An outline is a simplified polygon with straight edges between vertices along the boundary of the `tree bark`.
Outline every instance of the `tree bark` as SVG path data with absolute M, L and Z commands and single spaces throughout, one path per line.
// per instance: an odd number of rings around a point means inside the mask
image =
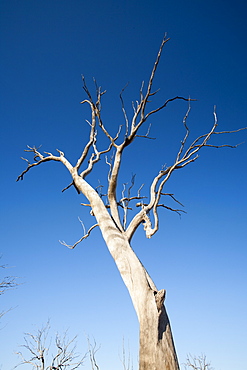
M 125 233 L 119 229 L 108 212 L 103 202 L 95 190 L 84 180 L 78 176 L 74 176 L 74 181 L 78 189 L 84 193 L 90 202 L 93 213 L 96 218 L 107 246 L 116 264 L 120 274 L 128 290 L 138 317 L 140 328 L 139 370 L 179 370 L 179 367 L 169 321 L 164 305 L 165 289 L 158 291 L 155 285 L 142 264 L 134 252 Z
M 140 342 L 139 351 L 139 370 L 178 370 L 179 368 L 175 349 L 168 317 L 163 303 L 165 290 L 158 291 L 140 261 L 135 254 L 128 242 L 120 237 L 115 240 L 109 236 L 108 247 L 113 257 L 130 295 L 137 314 L 140 326 L 139 337 Z

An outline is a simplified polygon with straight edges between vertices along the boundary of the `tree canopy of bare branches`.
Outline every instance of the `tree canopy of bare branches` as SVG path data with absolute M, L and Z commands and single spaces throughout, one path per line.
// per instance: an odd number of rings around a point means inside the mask
M 202 370 L 213 370 L 210 363 L 207 359 L 205 355 L 195 356 L 188 355 L 185 365 L 185 369 Z
M 164 191 L 165 185 L 175 171 L 180 170 L 196 161 L 202 148 L 234 148 L 238 145 L 223 144 L 216 145 L 209 141 L 212 137 L 237 132 L 243 129 L 231 131 L 217 131 L 218 126 L 216 108 L 213 112 L 213 122 L 210 130 L 191 141 L 188 120 L 193 100 L 189 97 L 177 96 L 166 99 L 157 108 L 151 108 L 150 101 L 155 98 L 158 91 L 153 91 L 153 82 L 164 46 L 170 40 L 165 36 L 160 47 L 147 84 L 142 83 L 139 93 L 139 99 L 132 103 L 133 110 L 131 120 L 128 116 L 123 97 L 124 89 L 120 92 L 120 102 L 123 115 L 123 124 L 116 128 L 116 133 L 112 136 L 103 120 L 101 110 L 103 97 L 106 92 L 95 82 L 95 95 L 90 92 L 84 77 L 82 78 L 83 86 L 86 97 L 81 103 L 90 107 L 91 117 L 87 122 L 89 129 L 89 137 L 76 162 L 72 164 L 61 149 L 57 149 L 57 154 L 42 152 L 39 147 L 29 146 L 25 151 L 33 156 L 33 161 L 23 158 L 27 165 L 26 169 L 18 176 L 17 181 L 22 180 L 27 173 L 32 169 L 50 161 L 61 162 L 71 175 L 71 182 L 64 190 L 73 187 L 87 198 L 88 203 L 81 204 L 91 209 L 90 214 L 95 217 L 95 222 L 87 231 L 84 227 L 84 233 L 80 240 L 71 245 L 62 243 L 72 249 L 80 242 L 89 236 L 95 227 L 99 227 L 108 248 L 128 289 L 140 323 L 140 342 L 139 365 L 140 370 L 178 370 L 179 366 L 173 341 L 168 317 L 164 306 L 165 294 L 165 289 L 158 290 L 146 270 L 137 257 L 132 248 L 131 243 L 132 238 L 138 227 L 142 225 L 147 238 L 151 238 L 159 230 L 159 210 L 163 208 L 180 213 L 182 204 L 173 195 Z M 142 196 L 142 185 L 136 194 L 132 195 L 134 180 L 133 176 L 130 184 L 123 184 L 122 197 L 118 198 L 118 183 L 122 160 L 125 150 L 128 146 L 133 145 L 138 137 L 145 139 L 149 139 L 150 125 L 144 136 L 140 131 L 153 115 L 163 110 L 170 104 L 176 101 L 187 101 L 188 107 L 183 119 L 184 133 L 181 143 L 173 162 L 166 166 L 162 166 L 152 179 L 148 194 Z M 106 159 L 108 181 L 107 190 L 103 194 L 101 186 L 93 188 L 87 180 L 88 175 L 93 171 L 96 165 L 104 155 Z M 103 134 L 107 142 L 104 148 L 100 148 L 101 144 L 97 141 L 99 131 Z M 132 210 L 134 201 L 136 206 L 136 212 L 128 223 L 127 213 Z M 165 202 L 166 197 L 173 199 L 178 208 L 167 206 Z
M 62 336 L 56 335 L 55 342 L 55 352 L 49 356 L 49 352 L 51 352 L 51 341 L 49 337 L 49 331 L 50 327 L 48 322 L 45 326 L 38 330 L 36 334 L 30 333 L 26 333 L 24 339 L 25 343 L 22 346 L 27 354 L 25 354 L 21 351 L 17 352 L 22 361 L 15 367 L 26 364 L 30 365 L 33 369 L 40 370 L 73 370 L 77 369 L 82 366 L 87 355 L 81 356 L 76 352 L 76 336 L 69 341 L 67 333 Z

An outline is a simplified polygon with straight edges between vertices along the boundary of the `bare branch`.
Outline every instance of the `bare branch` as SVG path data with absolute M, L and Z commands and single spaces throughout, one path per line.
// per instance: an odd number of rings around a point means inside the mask
M 74 370 L 80 367 L 84 362 L 86 355 L 82 356 L 76 353 L 76 342 L 75 344 L 76 337 L 70 340 L 67 339 L 67 331 L 61 338 L 57 333 L 55 340 L 56 354 L 49 358 L 49 354 L 50 346 L 46 344 L 50 328 L 49 321 L 42 329 L 38 330 L 36 334 L 26 333 L 24 338 L 25 344 L 21 346 L 27 351 L 27 357 L 24 356 L 22 352 L 17 352 L 22 361 L 14 368 L 16 368 L 21 365 L 30 364 L 34 368 L 38 370 L 52 369 L 57 370 L 63 369 Z
M 122 198 L 121 201 L 120 201 L 124 210 L 123 223 L 123 227 L 125 230 L 127 219 L 128 203 L 127 197 L 126 199 L 124 196 L 125 191 L 126 189 L 126 185 L 128 184 L 123 184 Z
M 183 207 L 185 206 L 179 201 L 175 198 L 174 194 L 168 193 L 162 193 L 161 191 L 161 195 L 168 196 L 170 196 L 172 199 Z
M 74 187 L 78 194 L 80 194 L 80 192 L 76 186 L 75 185 L 74 181 L 72 181 L 69 185 L 62 189 L 62 193 L 63 192 L 67 190 L 72 186 L 74 186 Z
M 186 360 L 185 367 L 187 369 L 191 368 L 195 370 L 213 370 L 213 368 L 211 366 L 210 362 L 208 362 L 205 355 L 197 356 L 199 357 L 188 355 Z
M 165 44 L 169 39 L 165 35 L 163 39 L 158 53 L 148 82 L 146 95 L 144 96 L 143 92 L 144 82 L 142 83 L 140 91 L 140 102 L 135 109 L 133 119 L 132 118 L 131 133 L 129 139 L 129 140 L 133 140 L 134 137 L 136 133 L 140 126 L 144 123 L 148 116 L 145 115 L 145 110 L 148 99 L 152 94 L 152 90 L 151 92 L 154 77 L 158 66 L 162 51 L 163 48 Z M 138 124 L 136 124 L 136 121 L 139 115 L 140 113 L 140 120 Z
M 0 282 L 0 295 L 4 294 L 6 291 L 15 287 L 18 285 L 16 282 L 17 277 L 9 276 L 5 276 Z M 0 266 L 0 267 L 4 267 L 5 266 Z
M 91 232 L 95 227 L 99 226 L 98 223 L 90 227 L 86 233 L 86 231 L 85 227 L 83 223 L 79 217 L 79 220 L 82 226 L 84 233 L 84 234 L 77 242 L 72 245 L 68 245 L 65 241 L 61 241 L 59 240 L 60 243 L 65 246 L 69 248 L 69 249 L 73 249 L 80 243 L 89 236 Z M 83 204 L 82 202 L 82 205 L 87 206 L 91 206 L 88 204 Z
M 122 225 L 120 219 L 116 197 L 116 191 L 117 183 L 120 167 L 122 155 L 122 150 L 123 152 L 124 147 L 122 144 L 121 146 L 117 146 L 113 164 L 110 167 L 110 171 L 108 175 L 109 180 L 108 181 L 108 199 L 110 207 L 112 217 L 119 229 L 122 231 L 124 230 Z
M 175 209 L 171 207 L 169 207 L 164 204 L 157 204 L 156 208 L 157 207 L 161 207 L 166 208 L 166 209 L 174 212 L 180 215 L 181 217 L 181 212 L 184 213 L 186 213 L 186 211 L 179 209 Z
M 146 96 L 146 100 L 150 95 L 151 91 L 153 82 L 155 75 L 159 62 L 164 45 L 169 41 L 169 38 L 166 37 L 166 34 L 165 34 L 163 39 L 159 50 L 157 55 L 156 60 L 153 67 L 149 81 Z
M 95 356 L 97 352 L 100 348 L 99 346 L 98 348 L 94 339 L 94 343 L 92 345 L 89 338 L 87 338 L 88 342 L 88 348 L 89 354 L 91 365 L 92 370 L 100 370 L 100 369 L 97 363 L 96 358 Z
M 142 81 L 140 89 L 140 102 L 143 101 L 144 97 L 143 91 L 144 87 L 144 81 Z M 138 108 L 139 105 L 138 100 L 137 102 L 136 100 L 137 106 Z
M 81 78 L 82 76 L 83 88 L 86 93 L 88 97 L 90 102 L 92 103 L 93 101 L 92 97 L 89 90 L 88 89 L 86 83 L 85 78 L 82 74 Z
M 114 144 L 115 142 L 119 137 L 121 132 L 122 126 L 123 125 L 119 125 L 118 131 L 117 132 L 114 138 L 113 137 Z
M 106 163 L 109 167 L 108 176 L 108 183 L 110 180 L 112 171 L 112 167 L 113 155 L 111 155 L 110 160 L 111 161 L 108 161 L 108 157 L 106 155 L 105 158 Z
M 128 351 L 128 356 L 126 359 L 125 346 L 124 339 L 123 337 L 122 352 L 122 358 L 120 358 L 123 366 L 123 370 L 133 370 L 133 362 L 131 365 L 131 358 L 129 348 Z
M 91 116 L 91 118 L 92 122 L 90 123 L 88 122 L 91 128 L 90 133 L 89 140 L 87 144 L 85 146 L 80 157 L 77 162 L 76 166 L 75 167 L 77 170 L 78 171 L 86 158 L 88 154 L 89 150 L 93 144 L 95 139 L 96 133 L 96 120 L 94 106 L 92 102 L 90 101 L 83 101 L 86 102 L 90 105 L 92 118 Z M 82 101 L 81 103 L 83 103 Z
M 23 151 L 35 153 L 34 154 L 34 163 L 30 163 L 27 159 L 21 158 L 24 160 L 28 163 L 28 165 L 26 169 L 18 176 L 16 181 L 23 180 L 25 174 L 32 168 L 41 164 L 45 162 L 52 161 L 57 161 L 61 162 L 66 166 L 68 170 L 72 170 L 72 166 L 68 160 L 64 157 L 64 153 L 61 151 L 57 149 L 60 155 L 59 156 L 55 156 L 50 153 L 44 152 L 48 155 L 46 157 L 41 154 L 37 149 L 38 148 L 34 147 L 26 146 L 30 149 Z M 41 158 L 38 161 L 37 158 Z
M 146 198 L 146 196 L 140 196 L 140 192 L 143 186 L 143 185 L 138 189 L 138 193 L 137 196 L 131 196 L 131 191 L 134 185 L 135 181 L 135 175 L 132 175 L 131 182 L 127 190 L 127 187 L 128 183 L 123 183 L 122 197 L 117 204 L 122 207 L 124 211 L 123 222 L 123 228 L 125 229 L 126 227 L 128 210 L 133 210 L 131 209 L 133 208 L 129 207 L 129 203 L 134 200 L 140 200 Z M 127 192 L 126 197 L 125 194 L 126 190 Z
M 151 128 L 151 124 L 149 124 L 147 132 L 145 135 L 135 135 L 135 137 L 147 138 L 148 139 L 154 140 L 157 138 L 153 138 L 148 136 Z
M 122 97 L 124 91 L 128 85 L 128 82 L 122 90 L 121 90 L 120 94 L 120 98 L 121 102 L 122 110 L 124 116 L 126 128 L 125 137 L 129 136 L 128 135 L 129 129 L 129 123 L 127 115 L 125 108 L 123 97 L 123 95 Z
M 127 198 L 129 197 L 124 197 L 120 199 L 119 204 L 121 201 L 121 203 L 125 201 L 128 201 L 128 203 L 133 200 L 138 200 L 147 198 L 147 196 L 134 196 L 132 197 L 131 197 Z M 141 202 L 140 204 L 142 204 Z M 130 207 L 129 209 L 131 209 Z
M 102 190 L 104 186 L 102 184 L 101 186 L 100 180 L 98 180 L 99 184 L 95 189 L 98 194 L 99 194 L 100 198 L 106 197 L 108 195 L 104 193 L 102 193 Z
M 217 117 L 215 107 L 213 112 L 214 118 L 214 123 L 210 131 L 206 134 L 201 135 L 192 142 L 186 150 L 185 147 L 189 134 L 189 129 L 187 124 L 187 120 L 190 110 L 190 104 L 184 117 L 183 121 L 186 131 L 177 155 L 174 164 L 165 169 L 161 170 L 156 177 L 154 177 L 150 190 L 150 201 L 146 205 L 138 203 L 137 206 L 142 206 L 142 209 L 133 218 L 128 227 L 126 232 L 128 238 L 131 238 L 134 232 L 139 225 L 144 221 L 146 235 L 149 239 L 154 233 L 156 233 L 159 227 L 159 222 L 157 208 L 160 207 L 160 199 L 161 195 L 166 195 L 163 191 L 164 186 L 169 179 L 171 175 L 175 170 L 180 169 L 195 161 L 195 160 L 199 158 L 198 152 L 204 147 L 222 148 L 226 147 L 235 148 L 240 144 L 234 145 L 226 144 L 218 145 L 207 143 L 214 134 L 224 134 L 238 132 L 247 128 L 230 131 L 222 131 L 216 132 L 217 122 Z M 154 226 L 152 227 L 148 214 L 152 209 L 154 220 Z M 161 206 L 163 207 L 179 213 L 184 211 L 176 209 L 163 205 Z
M 89 100 L 85 100 L 80 103 L 88 103 L 91 109 L 91 123 L 87 121 L 91 128 L 89 140 L 84 149 L 82 153 L 80 158 L 79 158 L 75 167 L 78 171 L 88 154 L 90 148 L 93 147 L 94 149 L 94 154 L 92 154 L 88 168 L 82 172 L 82 176 L 87 174 L 91 172 L 94 163 L 98 161 L 100 157 L 100 154 L 104 153 L 110 150 L 113 141 L 109 134 L 108 136 L 110 139 L 111 143 L 110 147 L 105 151 L 99 152 L 95 149 L 96 147 L 96 138 L 97 134 L 96 127 L 96 117 L 101 121 L 100 113 L 101 109 L 101 97 L 106 91 L 102 92 L 100 86 L 99 88 L 96 81 L 94 78 L 94 82 L 96 87 L 96 91 L 97 99 L 96 103 L 93 102 L 93 99 L 88 88 L 87 87 L 84 76 L 82 76 L 83 84 L 83 88 L 88 96 Z
M 107 149 L 100 151 L 99 152 L 96 146 L 96 134 L 95 132 L 95 136 L 92 146 L 93 144 L 94 154 L 93 152 L 88 162 L 88 164 L 87 168 L 83 171 L 82 171 L 80 175 L 83 179 L 84 178 L 92 171 L 94 164 L 98 162 L 100 159 L 101 155 L 106 153 L 110 151 L 112 147 L 112 143 L 110 143 Z
M 235 130 L 231 130 L 225 131 L 216 132 L 212 133 L 215 135 L 220 134 L 227 134 L 231 133 L 230 134 L 239 132 L 247 129 L 247 127 L 242 127 L 244 128 L 240 128 Z
M 0 295 L 4 294 L 7 291 L 14 288 L 19 285 L 16 281 L 17 279 L 17 277 L 13 276 L 4 276 L 0 281 Z M 0 318 L 5 314 L 11 310 L 11 308 L 7 310 L 5 310 L 0 312 Z M 5 269 L 9 268 L 8 267 L 7 265 L 0 265 L 0 268 Z M 0 257 L 1 259 L 1 255 Z
M 125 138 L 125 146 L 129 145 L 135 137 L 139 136 L 148 138 L 147 134 L 143 136 L 141 135 L 136 135 L 139 129 L 148 118 L 151 115 L 161 110 L 167 106 L 171 102 L 175 100 L 194 101 L 194 99 L 186 98 L 179 96 L 174 97 L 167 100 L 159 107 L 147 113 L 145 112 L 147 104 L 149 103 L 149 98 L 154 95 L 159 91 L 152 92 L 152 86 L 156 71 L 159 63 L 162 50 L 165 44 L 169 39 L 165 36 L 162 42 L 158 53 L 148 82 L 146 94 L 143 94 L 144 82 L 142 84 L 140 90 L 140 103 L 136 101 L 137 105 L 136 108 L 133 102 L 132 104 L 134 112 L 134 114 L 132 119 L 131 128 L 129 136 Z M 139 122 L 138 120 L 139 117 Z
M 187 119 L 189 115 L 191 109 L 190 102 L 189 100 L 189 104 L 188 109 L 184 117 L 183 122 L 184 126 L 186 130 L 185 136 L 184 137 L 182 141 L 181 140 L 181 145 L 177 155 L 176 161 L 178 161 L 179 160 L 182 153 L 184 149 L 185 144 L 189 135 L 189 129 L 187 125 Z
M 196 101 L 196 99 L 186 98 L 179 96 L 177 96 L 166 100 L 164 104 L 157 108 L 153 110 L 146 114 L 146 119 L 151 115 L 158 112 L 159 111 L 163 109 L 171 102 L 177 100 L 182 100 L 190 102 L 191 101 Z

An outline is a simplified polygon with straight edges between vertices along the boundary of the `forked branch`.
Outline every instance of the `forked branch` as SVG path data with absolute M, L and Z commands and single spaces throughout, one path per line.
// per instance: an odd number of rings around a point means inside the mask
M 88 229 L 88 231 L 86 231 L 85 227 L 82 221 L 79 219 L 80 222 L 82 226 L 84 233 L 84 235 L 76 242 L 72 245 L 67 244 L 65 241 L 59 241 L 61 244 L 69 248 L 69 249 L 73 249 L 80 243 L 88 237 L 89 237 L 89 236 L 91 232 L 95 227 L 100 226 L 97 224 L 95 224 Z
M 132 237 L 134 232 L 141 222 L 144 222 L 144 229 L 148 238 L 151 238 L 157 231 L 159 227 L 159 220 L 157 208 L 162 206 L 167 209 L 169 209 L 178 213 L 183 212 L 183 210 L 178 210 L 167 206 L 162 203 L 160 205 L 160 200 L 161 196 L 167 194 L 162 192 L 166 183 L 169 179 L 171 175 L 175 170 L 180 169 L 195 161 L 199 157 L 198 153 L 203 147 L 220 148 L 236 148 L 239 144 L 235 145 L 225 144 L 220 145 L 208 143 L 213 135 L 218 135 L 235 133 L 247 129 L 246 127 L 235 130 L 223 131 L 215 132 L 217 125 L 218 127 L 216 111 L 215 107 L 213 112 L 214 120 L 214 124 L 209 132 L 198 137 L 186 148 L 189 135 L 189 129 L 187 124 L 187 120 L 190 110 L 190 104 L 183 121 L 186 132 L 180 147 L 173 165 L 161 170 L 154 178 L 150 188 L 150 200 L 148 204 L 142 204 L 142 209 L 133 218 L 128 227 L 126 232 L 129 239 Z M 153 227 L 149 215 L 150 211 L 152 211 L 154 220 L 154 224 Z
M 16 181 L 23 180 L 24 176 L 30 169 L 39 165 L 45 162 L 52 161 L 57 161 L 63 163 L 67 168 L 70 172 L 72 170 L 72 166 L 68 160 L 65 157 L 63 152 L 57 149 L 58 153 L 59 151 L 59 156 L 56 156 L 48 152 L 44 152 L 45 156 L 34 146 L 35 147 L 26 146 L 29 148 L 23 151 L 28 152 L 34 153 L 33 154 L 33 158 L 34 162 L 30 163 L 27 159 L 23 158 L 22 159 L 28 163 L 28 165 L 26 169 L 18 176 Z

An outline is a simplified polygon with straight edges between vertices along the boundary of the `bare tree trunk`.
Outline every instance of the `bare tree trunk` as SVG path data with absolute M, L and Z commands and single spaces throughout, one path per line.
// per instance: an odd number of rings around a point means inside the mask
M 130 245 L 116 229 L 114 233 L 110 231 L 107 236 L 108 242 L 107 244 L 111 254 L 113 257 L 130 295 L 137 314 L 140 326 L 139 368 L 141 370 L 178 370 L 179 367 L 169 321 L 163 302 L 165 297 L 165 289 L 158 291 L 142 264 L 133 251 Z
M 131 247 L 127 237 L 116 225 L 107 211 L 104 204 L 95 191 L 90 185 L 79 176 L 75 176 L 74 181 L 76 185 L 88 198 L 94 214 L 96 218 L 107 246 L 117 266 L 123 280 L 128 290 L 137 314 L 140 326 L 140 339 L 139 370 L 178 370 L 179 368 L 171 331 L 169 320 L 163 303 L 165 298 L 165 289 L 158 291 L 146 270 L 136 255 Z
M 115 261 L 118 267 L 120 273 L 127 287 L 137 314 L 140 326 L 139 366 L 139 370 L 178 370 L 179 368 L 171 331 L 169 320 L 163 303 L 165 290 L 158 291 L 141 263 L 133 251 L 128 242 L 120 239 L 119 242 L 110 242 L 109 249 L 114 251 Z M 121 254 L 117 252 L 121 250 Z
M 127 237 L 123 231 L 120 231 L 106 209 L 104 204 L 94 189 L 85 181 L 80 176 L 74 175 L 74 181 L 78 189 L 82 191 L 88 198 L 94 214 L 96 218 L 107 246 L 117 266 L 123 280 L 128 290 L 138 317 L 140 329 L 139 370 L 178 370 L 179 368 L 174 344 L 171 331 L 169 320 L 163 303 L 165 298 L 165 289 L 158 291 L 155 285 L 142 264 L 132 249 Z

